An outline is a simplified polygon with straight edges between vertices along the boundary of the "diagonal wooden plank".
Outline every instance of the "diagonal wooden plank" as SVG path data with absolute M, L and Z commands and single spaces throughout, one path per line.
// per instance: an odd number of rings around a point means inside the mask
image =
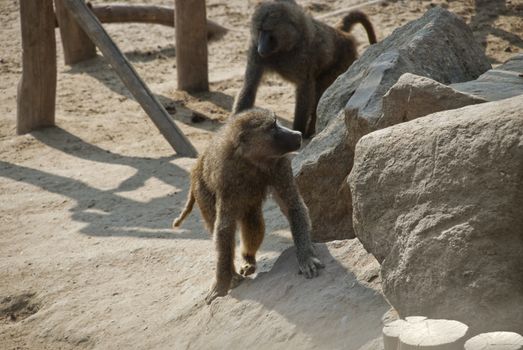
M 100 50 L 104 56 L 139 103 L 166 139 L 180 156 L 197 157 L 197 151 L 186 137 L 178 128 L 166 110 L 159 102 L 139 76 L 130 63 L 107 33 L 97 18 L 82 0 L 63 0 L 63 3 L 80 26 Z

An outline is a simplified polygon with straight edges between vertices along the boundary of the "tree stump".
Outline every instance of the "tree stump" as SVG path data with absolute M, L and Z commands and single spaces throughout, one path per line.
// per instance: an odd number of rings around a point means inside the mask
M 208 74 L 207 28 L 206 16 L 205 0 L 175 0 L 175 21 L 176 25 L 175 34 L 178 89 L 190 92 L 209 91 Z
M 412 323 L 416 323 L 421 322 L 427 320 L 427 317 L 423 316 L 407 316 L 406 318 L 405 316 L 405 321 L 412 324 Z
M 416 322 L 407 322 L 408 327 L 402 330 L 399 339 L 399 350 L 420 350 L 424 349 L 437 350 L 462 350 L 466 334 L 468 330 L 468 326 L 460 322 L 452 320 L 438 320 L 429 319 L 425 320 L 420 320 Z
M 407 321 L 400 319 L 389 323 L 384 326 L 383 331 L 383 336 L 384 350 L 398 350 L 399 342 L 399 337 L 403 330 L 410 326 Z
M 94 44 L 82 29 L 76 22 L 64 5 L 62 0 L 55 0 L 56 18 L 59 26 L 64 54 L 64 60 L 65 64 L 70 65 L 92 58 L 96 56 L 96 48 Z
M 465 350 L 523 350 L 523 337 L 519 334 L 512 332 L 492 332 L 480 334 L 468 340 L 465 344 Z
M 39 128 L 55 125 L 55 109 L 57 74 L 56 61 L 55 22 L 52 0 L 20 0 L 20 10 L 22 45 L 22 76 L 18 86 L 17 103 L 17 134 L 23 134 Z

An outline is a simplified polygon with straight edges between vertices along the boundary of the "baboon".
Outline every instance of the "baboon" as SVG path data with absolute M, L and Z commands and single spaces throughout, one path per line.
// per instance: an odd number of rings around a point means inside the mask
M 290 228 L 297 253 L 297 257 L 300 271 L 308 278 L 317 277 L 318 271 L 323 265 L 317 257 L 310 239 L 311 224 L 307 209 L 295 183 L 288 154 L 298 150 L 301 145 L 301 133 L 285 128 L 278 123 L 274 113 L 261 109 L 252 109 L 240 113 L 229 121 L 211 141 L 208 147 L 199 157 L 191 173 L 191 185 L 186 205 L 181 214 L 173 221 L 173 228 L 178 227 L 191 210 L 196 200 L 207 228 L 213 234 L 217 255 L 216 279 L 205 299 L 208 304 L 217 297 L 226 295 L 229 289 L 244 277 L 256 271 L 256 253 L 262 242 L 265 229 L 262 211 L 262 204 L 270 190 L 290 224 Z M 237 274 L 234 264 L 235 234 L 237 223 L 240 227 L 241 235 L 241 252 L 244 264 Z
M 344 17 L 335 28 L 314 19 L 293 0 L 276 0 L 257 4 L 251 20 L 251 38 L 243 87 L 237 96 L 233 108 L 233 114 L 252 107 L 254 104 L 259 83 L 266 71 L 273 71 L 294 84 L 296 97 L 293 129 L 302 132 L 304 137 L 309 138 L 315 133 L 316 115 L 316 107 L 322 94 L 340 74 L 344 72 L 358 57 L 355 38 L 349 32 L 354 24 L 361 23 L 366 30 L 370 43 L 376 43 L 376 37 L 371 22 L 363 12 L 353 11 Z

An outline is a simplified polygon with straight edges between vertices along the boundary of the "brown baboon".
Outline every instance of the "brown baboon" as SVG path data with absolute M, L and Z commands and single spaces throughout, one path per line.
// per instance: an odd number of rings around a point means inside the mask
M 316 121 L 316 107 L 322 94 L 340 74 L 344 72 L 357 59 L 356 41 L 349 32 L 354 24 L 361 23 L 366 30 L 370 43 L 376 43 L 376 37 L 371 23 L 366 15 L 359 11 L 351 12 L 334 28 L 314 19 L 292 0 L 278 0 L 258 3 L 251 20 L 251 41 L 249 49 L 244 84 L 236 99 L 233 109 L 233 114 L 254 106 L 258 86 L 265 71 L 274 71 L 296 86 L 296 99 L 293 129 L 300 131 L 307 138 L 314 134 Z
M 228 122 L 212 140 L 209 146 L 200 156 L 191 174 L 191 185 L 187 203 L 182 213 L 173 223 L 173 227 L 177 227 L 190 212 L 196 200 L 209 231 L 213 233 L 217 254 L 216 279 L 206 298 L 207 304 L 219 296 L 226 295 L 233 281 L 237 281 L 254 272 L 256 268 L 255 255 L 263 240 L 265 228 L 262 213 L 262 204 L 269 190 L 273 193 L 281 209 L 288 218 L 292 235 L 296 248 L 300 271 L 308 278 L 316 276 L 323 265 L 317 257 L 310 239 L 311 226 L 307 208 L 304 203 L 293 178 L 290 160 L 286 154 L 299 150 L 301 143 L 301 133 L 279 126 L 274 113 L 261 109 L 252 109 L 239 114 Z M 235 233 L 238 223 L 241 230 L 242 257 L 245 262 L 238 274 L 234 266 Z

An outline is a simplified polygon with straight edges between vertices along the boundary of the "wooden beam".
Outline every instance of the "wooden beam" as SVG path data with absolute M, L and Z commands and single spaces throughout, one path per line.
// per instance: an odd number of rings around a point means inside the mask
M 64 54 L 64 60 L 65 64 L 70 65 L 89 59 L 96 57 L 96 48 L 94 44 L 72 17 L 68 10 L 64 7 L 63 0 L 55 0 L 56 16 L 59 26 Z
M 53 8 L 53 0 L 20 0 L 20 10 L 22 45 L 22 76 L 18 86 L 17 103 L 17 134 L 23 134 L 42 127 L 53 126 L 55 122 L 55 108 L 57 75 L 56 60 L 56 49 Z
M 205 0 L 175 0 L 175 16 L 176 28 L 175 32 L 176 44 L 176 57 L 177 67 L 178 89 L 190 92 L 209 91 L 208 74 L 208 63 L 207 40 L 206 17 Z
M 361 9 L 367 6 L 369 6 L 377 4 L 382 2 L 384 0 L 368 0 L 361 3 L 351 6 L 333 11 L 316 17 L 316 19 L 323 20 L 327 19 L 331 17 L 341 17 L 346 14 L 352 11 Z
M 102 23 L 147 23 L 163 25 L 173 27 L 175 26 L 175 12 L 173 8 L 151 5 L 134 5 L 120 4 L 94 5 L 88 2 L 88 5 Z M 210 20 L 207 20 L 207 36 L 208 40 L 217 40 L 224 36 L 228 31 L 228 29 Z
M 80 26 L 96 45 L 130 91 L 166 139 L 180 156 L 197 157 L 197 152 L 190 142 L 178 128 L 166 110 L 159 102 L 139 76 L 132 66 L 109 36 L 94 14 L 82 0 L 63 0 L 63 3 L 70 12 Z

